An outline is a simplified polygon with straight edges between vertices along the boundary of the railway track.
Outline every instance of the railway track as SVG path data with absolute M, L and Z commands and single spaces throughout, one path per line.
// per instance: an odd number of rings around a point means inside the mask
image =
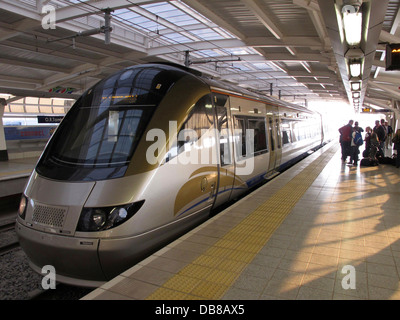
M 16 237 L 13 231 L 15 227 L 15 222 L 13 221 L 14 222 L 10 222 L 2 223 L 0 226 L 0 234 L 2 239 L 0 243 L 0 256 L 1 256 L 9 252 L 14 249 L 19 247 L 19 243 L 16 239 Z
M 1 256 L 13 250 L 14 249 L 20 247 L 19 242 L 12 242 L 12 243 L 4 245 L 0 247 L 0 256 Z
M 15 227 L 15 222 L 11 222 L 7 223 L 0 225 L 0 232 L 8 231 L 14 229 Z

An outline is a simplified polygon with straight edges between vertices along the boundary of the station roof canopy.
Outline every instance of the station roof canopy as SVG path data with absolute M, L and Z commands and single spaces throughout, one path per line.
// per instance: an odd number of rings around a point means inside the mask
M 0 8 L 0 93 L 35 95 L 41 92 L 70 92 L 75 97 L 104 77 L 118 70 L 135 64 L 160 61 L 168 61 L 189 66 L 215 78 L 230 82 L 293 102 L 303 104 L 313 100 L 328 100 L 353 102 L 348 65 L 356 49 L 361 50 L 362 59 L 361 82 L 361 102 L 393 107 L 393 100 L 400 100 L 400 82 L 399 71 L 385 71 L 385 47 L 387 43 L 400 43 L 399 12 L 399 0 L 279 0 L 173 0 L 169 1 L 143 0 L 1 0 Z M 363 39 L 357 48 L 347 46 L 342 37 L 340 16 L 342 8 L 349 4 L 359 8 L 363 15 Z M 106 19 L 110 14 L 111 20 L 110 40 L 108 44 Z

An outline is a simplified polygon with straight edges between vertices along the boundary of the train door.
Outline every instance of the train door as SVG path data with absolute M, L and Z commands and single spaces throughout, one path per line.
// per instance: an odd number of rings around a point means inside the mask
M 217 145 L 219 156 L 219 173 L 217 197 L 214 205 L 215 207 L 229 200 L 231 195 L 234 182 L 235 167 L 233 159 L 233 151 L 231 127 L 230 122 L 230 118 L 228 114 L 230 105 L 229 96 L 221 94 L 215 93 L 213 95 L 215 108 L 217 117 L 216 118 L 217 127 L 218 134 Z
M 209 211 L 214 203 L 218 185 L 218 157 L 216 145 L 217 141 L 215 118 L 215 113 L 213 107 L 211 94 L 207 94 L 200 99 L 193 105 L 189 114 L 177 134 L 177 140 L 167 154 L 167 159 L 168 163 L 178 164 L 174 166 L 169 166 L 168 176 L 172 178 L 168 182 L 171 190 L 179 189 L 175 199 L 174 210 L 176 218 L 185 215 Z
M 275 155 L 275 167 L 277 168 L 279 167 L 281 163 L 282 153 L 282 138 L 280 124 L 280 120 L 278 116 L 274 116 L 275 129 L 276 135 L 276 139 L 277 147 Z
M 280 130 L 279 119 L 277 116 L 269 115 L 267 116 L 268 128 L 268 136 L 270 144 L 270 160 L 268 169 L 268 173 L 272 171 L 280 165 L 281 155 L 281 139 Z

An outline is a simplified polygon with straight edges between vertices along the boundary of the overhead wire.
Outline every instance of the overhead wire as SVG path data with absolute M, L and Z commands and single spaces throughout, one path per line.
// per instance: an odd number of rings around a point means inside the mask
M 152 30 L 146 27 L 133 22 L 121 17 L 116 18 L 125 22 L 129 25 L 136 26 L 135 31 L 136 28 L 145 30 L 150 34 L 154 33 L 156 37 L 165 37 L 156 30 Z M 195 52 L 198 50 L 195 48 L 190 46 L 190 43 L 181 43 L 173 39 L 167 38 L 166 42 L 173 42 L 168 44 L 169 45 L 175 44 L 186 47 L 190 51 Z M 226 53 L 226 49 L 216 44 L 210 40 L 205 39 L 194 34 L 190 31 L 185 31 L 187 32 L 200 39 L 200 40 L 208 43 L 215 47 L 214 49 L 219 49 Z M 253 75 L 250 73 L 246 73 L 256 81 L 260 81 L 264 82 L 270 86 L 270 82 L 266 80 Z M 81 0 L 77 0 L 80 4 L 88 6 L 97 11 L 99 10 L 99 8 L 91 4 Z M 229 68 L 233 70 L 238 70 L 238 74 L 243 73 L 243 69 L 238 67 L 234 67 L 228 64 L 225 68 Z M 288 85 L 283 81 L 270 75 L 269 73 L 259 69 L 259 72 L 265 72 L 269 76 L 270 76 L 278 82 L 282 82 L 286 86 Z M 126 0 L 127 2 L 132 4 L 132 7 L 137 7 L 143 9 L 140 5 L 134 3 L 130 0 Z M 211 59 L 215 59 L 215 57 L 205 53 L 202 58 L 207 57 Z M 176 49 L 175 53 L 182 54 L 182 51 Z M 205 24 L 194 17 L 192 17 L 200 22 L 203 26 Z M 209 72 L 212 72 L 212 70 L 208 68 L 205 69 Z M 181 9 L 175 6 L 176 9 L 183 12 Z M 222 59 L 219 63 L 226 63 Z M 147 17 L 144 18 L 154 21 Z M 221 73 L 220 76 L 224 76 Z M 155 14 L 157 17 L 159 15 Z M 256 88 L 255 88 L 257 90 L 261 90 Z M 139 13 L 135 13 L 139 15 Z M 229 53 L 226 54 L 229 55 Z
M 158 32 L 158 26 L 156 30 L 152 30 L 144 26 L 142 26 L 129 20 L 118 16 L 114 21 L 123 22 L 126 23 L 121 25 L 126 28 L 132 28 L 133 31 L 148 37 L 153 40 L 159 37 L 158 41 L 162 41 L 165 45 L 170 45 L 174 49 L 173 45 L 175 44 L 185 47 L 193 53 L 200 51 L 189 44 L 191 43 L 182 43 L 170 38 L 168 38 Z M 202 51 L 201 58 L 207 58 L 219 60 L 217 62 L 222 64 L 222 66 L 218 66 L 218 69 L 230 69 L 239 76 L 245 74 L 249 81 L 253 79 L 258 82 L 261 81 L 269 86 L 271 82 L 269 80 L 263 79 L 245 71 L 241 68 L 222 60 L 215 59 L 216 57 Z M 93 4 L 80 0 L 75 0 L 78 2 L 72 2 L 69 0 L 61 0 L 58 2 L 62 2 L 72 6 L 76 6 L 81 5 L 80 9 L 92 14 L 94 8 L 97 13 L 100 9 Z M 228 54 L 226 56 L 233 55 L 225 50 L 227 49 L 220 46 L 211 40 L 200 37 L 189 30 L 184 30 L 201 41 L 211 44 L 214 48 L 209 50 L 220 50 Z M 276 78 L 267 71 L 252 67 L 258 72 L 263 72 L 270 77 L 274 79 L 276 83 L 280 82 L 286 86 L 289 86 L 285 82 L 277 78 Z M 45 54 L 50 54 L 61 51 L 73 46 L 73 43 L 65 46 L 58 48 L 48 52 L 38 52 Z M 133 6 L 131 7 L 137 7 L 143 9 L 142 7 L 131 0 L 125 0 Z M 217 71 L 207 67 L 201 68 L 205 72 L 212 73 Z M 192 16 L 192 18 L 198 21 L 207 28 L 210 28 L 205 23 Z M 33 33 L 22 30 L 18 32 L 31 35 Z M 174 53 L 177 54 L 182 54 L 183 52 L 177 49 Z M 185 13 L 181 8 L 174 6 L 178 11 Z M 135 13 L 151 21 L 154 21 L 136 12 Z M 12 29 L 8 27 L 3 27 L 17 32 L 19 30 Z M 282 91 L 286 91 L 290 95 L 294 94 L 283 89 Z M 223 77 L 225 75 L 219 72 L 219 76 Z M 155 33 L 155 37 L 151 38 L 151 34 Z M 256 90 L 262 90 L 261 88 L 252 88 Z M 252 66 L 251 62 L 246 62 L 247 64 Z M 257 50 L 256 52 L 262 56 Z M 267 59 L 264 63 L 268 63 Z M 234 34 L 233 36 L 238 39 Z

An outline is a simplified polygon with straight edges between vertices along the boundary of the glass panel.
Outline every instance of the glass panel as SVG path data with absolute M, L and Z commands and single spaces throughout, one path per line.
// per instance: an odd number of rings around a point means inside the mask
M 23 105 L 21 105 L 11 104 L 10 107 L 10 111 L 13 113 L 24 113 L 25 111 Z
M 64 114 L 65 112 L 65 111 L 64 107 L 53 107 L 54 114 L 55 113 L 60 114 Z
M 39 113 L 39 109 L 38 106 L 26 105 L 26 112 L 29 113 Z
M 53 106 L 63 106 L 65 105 L 64 100 L 58 99 L 53 99 L 52 102 L 53 102 Z
M 52 101 L 51 100 L 53 99 L 47 98 L 40 98 L 40 104 L 43 105 L 52 105 Z
M 249 125 L 249 129 L 253 129 L 254 131 L 254 152 L 262 151 L 267 149 L 266 135 L 265 124 L 265 120 L 262 118 L 258 119 L 249 119 L 248 123 Z
M 202 138 L 203 134 L 207 133 L 212 126 L 213 126 L 214 120 L 211 97 L 210 95 L 206 95 L 200 99 L 195 105 L 190 112 L 188 117 L 180 129 L 178 133 L 177 140 L 169 151 L 166 156 L 166 161 L 170 161 L 174 157 L 183 152 L 190 151 L 193 146 L 196 142 Z M 207 143 L 204 140 L 203 143 Z
M 48 106 L 40 106 L 40 113 L 53 113 L 52 111 L 52 107 Z
M 35 97 L 26 97 L 25 99 L 25 103 L 28 104 L 38 104 L 39 99 Z
M 237 158 L 247 157 L 246 156 L 246 141 L 245 124 L 245 120 L 241 118 L 237 117 L 235 117 L 234 141 L 236 146 L 236 154 Z
M 137 141 L 137 137 L 140 136 L 152 112 L 152 108 L 123 109 L 116 111 L 111 111 L 101 108 L 83 108 L 76 111 L 74 115 L 74 126 L 68 127 L 68 134 L 63 135 L 62 131 L 58 136 L 62 135 L 65 138 L 54 146 L 53 155 L 57 160 L 70 163 L 93 164 L 108 164 L 123 163 L 127 161 Z

